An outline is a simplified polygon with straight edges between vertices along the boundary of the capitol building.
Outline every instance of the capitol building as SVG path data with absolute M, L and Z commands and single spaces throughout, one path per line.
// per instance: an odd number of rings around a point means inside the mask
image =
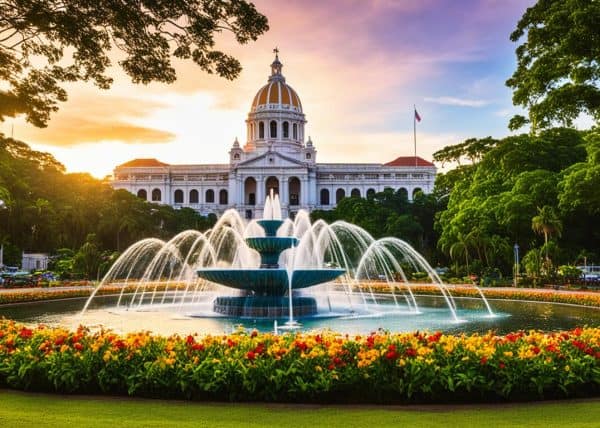
M 229 164 L 213 164 L 170 165 L 155 159 L 135 159 L 115 167 L 112 185 L 116 189 L 123 189 L 151 202 L 191 208 L 202 214 L 214 213 L 218 215 L 230 208 L 234 208 L 247 219 L 262 217 L 264 201 L 271 190 L 280 196 L 283 216 L 293 217 L 298 210 L 332 210 L 343 197 L 367 197 L 388 188 L 406 193 L 409 200 L 419 191 L 430 193 L 433 189 L 437 169 L 432 163 L 416 156 L 404 156 L 382 163 L 317 163 L 317 150 L 310 137 L 306 138 L 305 128 L 307 121 L 300 98 L 282 74 L 282 65 L 276 53 L 267 84 L 258 90 L 252 102 L 247 118 L 247 135 L 245 144 L 241 145 L 236 138 L 229 152 Z

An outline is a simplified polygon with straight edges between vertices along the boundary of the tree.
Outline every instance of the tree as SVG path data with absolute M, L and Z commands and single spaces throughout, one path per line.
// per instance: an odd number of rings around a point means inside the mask
M 513 42 L 526 38 L 516 49 L 517 68 L 506 84 L 513 89 L 513 104 L 524 107 L 528 112 L 528 118 L 518 115 L 512 118 L 509 125 L 510 129 L 517 129 L 529 122 L 532 133 L 551 126 L 556 122 L 569 127 L 580 113 L 587 113 L 593 116 L 596 120 L 600 120 L 600 88 L 598 84 L 600 77 L 600 2 L 593 0 L 538 0 L 536 4 L 528 8 L 510 37 Z
M 242 0 L 142 0 L 138 1 L 54 0 L 8 0 L 0 2 L 0 81 L 5 81 L 0 90 L 0 120 L 24 113 L 28 121 L 37 126 L 46 126 L 50 114 L 58 109 L 57 103 L 67 99 L 67 93 L 61 84 L 65 82 L 92 81 L 101 89 L 110 88 L 113 79 L 106 73 L 112 63 L 109 53 L 113 47 L 119 49 L 119 64 L 135 83 L 148 83 L 154 81 L 170 83 L 177 79 L 171 58 L 193 60 L 203 71 L 231 79 L 239 75 L 241 66 L 238 60 L 215 48 L 215 34 L 230 31 L 238 43 L 247 43 L 268 30 L 267 18 L 258 12 L 252 3 Z
M 549 260 L 548 253 L 548 240 L 550 236 L 555 235 L 560 236 L 562 231 L 562 223 L 551 206 L 545 206 L 538 210 L 538 215 L 532 218 L 532 229 L 537 233 L 544 234 L 545 257 L 547 262 Z

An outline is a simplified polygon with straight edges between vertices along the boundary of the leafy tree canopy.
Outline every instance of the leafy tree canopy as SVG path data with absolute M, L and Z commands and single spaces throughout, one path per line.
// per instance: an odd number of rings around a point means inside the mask
M 119 64 L 135 83 L 148 83 L 154 81 L 170 83 L 177 79 L 171 58 L 191 59 L 204 71 L 233 80 L 240 72 L 242 67 L 237 59 L 215 48 L 215 35 L 223 31 L 230 31 L 239 43 L 247 43 L 268 30 L 267 18 L 258 12 L 252 3 L 242 0 L 144 0 L 136 1 L 102 0 L 0 0 L 0 80 L 5 82 L 0 91 L 0 120 L 24 113 L 28 121 L 37 126 L 46 126 L 51 113 L 57 110 L 57 103 L 66 100 L 67 94 L 62 83 L 78 81 L 92 81 L 100 88 L 106 89 L 112 84 L 112 78 L 106 73 L 111 64 L 109 53 L 113 47 L 120 51 Z
M 600 3 L 596 0 L 538 0 L 536 4 L 527 9 L 511 36 L 513 43 L 524 39 L 516 49 L 517 61 L 517 69 L 506 83 L 513 91 L 513 103 L 528 110 L 528 118 L 519 115 L 512 118 L 509 125 L 510 129 L 517 129 L 529 122 L 533 132 L 550 127 L 555 123 L 570 126 L 580 113 L 587 113 L 593 116 L 596 120 L 600 119 L 600 17 Z

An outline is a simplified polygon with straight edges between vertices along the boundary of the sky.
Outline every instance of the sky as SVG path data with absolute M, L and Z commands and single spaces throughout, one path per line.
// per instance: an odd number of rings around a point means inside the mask
M 115 166 L 135 158 L 154 158 L 173 164 L 228 163 L 228 151 L 236 137 L 244 144 L 246 137 L 245 120 L 256 92 L 267 82 L 274 47 L 278 47 L 286 81 L 300 96 L 307 121 L 306 132 L 316 145 L 318 162 L 388 162 L 399 156 L 413 156 L 413 105 L 423 120 L 417 124 L 417 154 L 431 161 L 434 151 L 472 137 L 508 136 L 508 120 L 518 109 L 512 106 L 510 89 L 504 84 L 515 68 L 515 44 L 508 39 L 518 20 L 532 0 L 255 0 L 255 6 L 269 18 L 270 30 L 254 42 L 238 46 L 228 34 L 219 37 L 217 47 L 237 57 L 244 69 L 238 79 L 231 81 L 204 73 L 192 63 L 176 62 L 178 80 L 173 84 L 134 85 L 118 67 L 110 69 L 115 82 L 109 91 L 100 90 L 89 83 L 68 84 L 69 99 L 52 118 L 47 128 L 37 129 L 20 118 L 0 123 L 0 131 L 31 144 L 36 149 L 50 152 L 72 172 L 89 172 L 98 178 L 110 174 Z

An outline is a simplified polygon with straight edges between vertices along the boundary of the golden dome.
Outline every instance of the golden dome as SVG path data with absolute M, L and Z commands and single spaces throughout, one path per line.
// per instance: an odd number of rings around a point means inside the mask
M 272 73 L 269 78 L 269 82 L 258 91 L 252 103 L 251 111 L 272 110 L 289 110 L 302 113 L 302 107 L 301 102 L 295 90 L 285 82 L 285 79 L 281 72 L 283 66 L 278 57 L 276 49 L 276 56 L 274 61 L 271 65 Z
M 254 98 L 252 105 L 252 110 L 255 111 L 260 110 L 267 107 L 267 105 L 275 105 L 282 109 L 291 109 L 302 113 L 302 106 L 296 91 L 284 82 L 278 81 L 271 81 L 260 89 L 259 90 Z

